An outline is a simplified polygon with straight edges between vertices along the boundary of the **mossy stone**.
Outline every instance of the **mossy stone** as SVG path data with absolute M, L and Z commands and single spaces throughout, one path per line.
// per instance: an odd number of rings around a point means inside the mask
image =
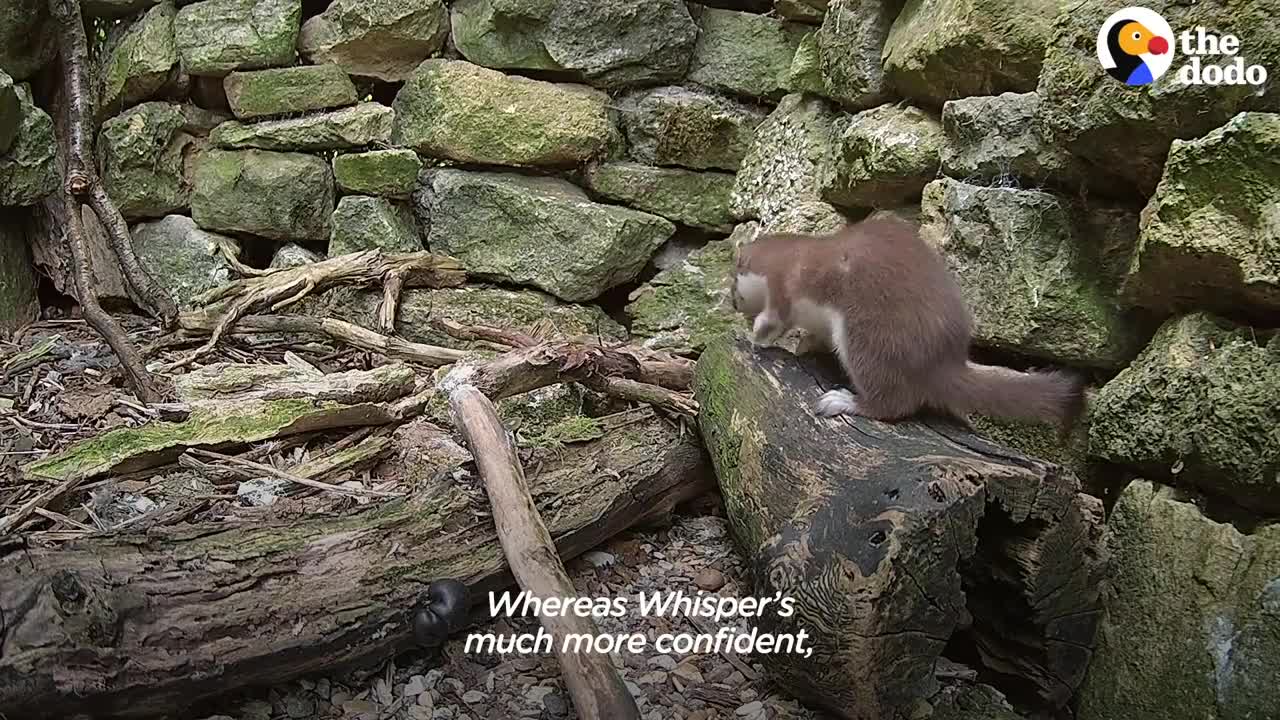
M 916 201 L 925 185 L 937 176 L 944 136 L 941 124 L 935 116 L 917 108 L 883 105 L 862 112 L 839 124 L 836 151 L 830 162 L 823 164 L 820 179 L 822 199 L 838 206 L 869 208 L 893 207 Z
M 756 128 L 755 137 L 737 175 L 733 199 L 733 209 L 740 217 L 759 219 L 769 225 L 778 214 L 797 204 L 820 201 L 820 175 L 823 164 L 828 162 L 837 149 L 837 124 L 840 114 L 828 101 L 811 95 L 796 93 L 784 97 L 767 119 Z
M 189 209 L 191 188 L 186 166 L 201 149 L 200 141 L 184 131 L 187 121 L 181 105 L 147 101 L 103 123 L 97 146 L 98 160 L 105 188 L 122 215 L 128 219 L 156 218 Z
M 0 336 L 16 330 L 37 318 L 40 306 L 36 292 L 36 276 L 27 242 L 24 212 L 14 209 L 0 208 Z
M 250 148 L 285 151 L 318 151 L 350 149 L 389 145 L 394 123 L 394 113 L 390 107 L 374 102 L 365 102 L 353 106 L 322 113 L 311 114 L 296 118 L 245 123 L 232 120 L 215 127 L 209 138 L 212 144 L 223 149 L 239 149 Z
M 604 198 L 690 226 L 726 233 L 732 229 L 734 219 L 730 209 L 730 199 L 736 178 L 731 173 L 699 172 L 684 169 L 655 167 L 629 162 L 617 162 L 594 165 L 585 171 L 585 186 L 592 192 Z
M 558 66 L 578 72 L 592 85 L 608 88 L 618 88 L 633 85 L 649 85 L 680 80 L 689 68 L 699 31 L 684 0 L 556 0 L 541 37 L 548 54 Z
M 766 112 L 758 106 L 741 102 L 699 89 L 670 86 L 630 92 L 619 98 L 621 121 L 630 157 L 640 163 L 662 166 L 680 166 L 692 169 L 709 169 L 736 170 L 752 145 L 755 129 L 766 118 Z
M 60 187 L 56 164 L 57 147 L 53 120 L 33 102 L 29 89 L 24 84 L 15 88 L 20 107 L 21 119 L 16 136 L 8 153 L 0 156 L 0 206 L 30 206 Z
M 406 149 L 388 149 L 356 153 L 345 153 L 335 156 L 333 162 L 334 176 L 340 190 L 350 193 L 401 198 L 407 197 L 413 191 L 423 163 L 414 151 Z
M 1280 707 L 1280 687 L 1274 671 L 1280 664 L 1280 526 L 1272 522 L 1247 531 L 1205 516 L 1197 499 L 1145 480 L 1134 480 L 1121 495 L 1108 519 L 1105 542 L 1108 557 L 1107 602 L 1087 676 L 1079 694 L 1079 720 L 1183 720 L 1268 718 Z
M 179 60 L 174 38 L 174 23 L 177 11 L 172 2 L 164 2 L 151 8 L 129 26 L 109 50 L 99 81 L 98 110 L 102 115 L 115 112 L 152 97 L 169 82 Z
M 791 24 L 765 15 L 712 8 L 702 8 L 698 15 L 699 31 L 690 64 L 688 78 L 691 82 L 739 96 L 776 100 L 788 91 L 790 70 L 797 49 L 808 28 Z
M 354 104 L 359 100 L 353 81 L 338 65 L 323 64 L 230 73 L 222 83 L 232 112 L 239 120 L 336 108 Z
M 12 78 L 0 70 L 0 156 L 6 154 L 12 146 L 17 137 L 22 121 L 22 105 Z
M 229 282 L 237 277 L 228 262 L 219 252 L 219 246 L 225 246 L 238 254 L 240 244 L 235 239 L 201 230 L 191 218 L 180 215 L 171 215 L 156 221 L 136 224 L 130 229 L 133 246 L 141 262 L 151 276 L 183 308 L 191 308 L 199 295 Z
M 679 265 L 659 272 L 650 282 L 633 292 L 625 311 L 632 317 L 632 334 L 643 339 L 645 346 L 681 353 L 700 352 L 710 339 L 730 331 L 739 321 L 729 302 L 730 277 L 733 263 L 735 241 L 731 239 L 711 241 L 693 252 Z
M 0 70 L 12 77 L 15 82 L 27 81 L 42 67 L 54 59 L 57 53 L 57 33 L 50 18 L 48 0 L 6 0 L 0 3 Z
M 487 68 L 517 70 L 565 70 L 548 52 L 542 38 L 548 20 L 556 4 L 540 0 L 455 0 L 450 7 L 450 18 L 453 44 L 467 61 Z
M 1096 399 L 1090 430 L 1090 453 L 1136 469 L 1147 477 L 1195 486 L 1207 494 L 1225 497 L 1252 511 L 1280 513 L 1280 479 L 1274 470 L 1280 466 L 1280 333 L 1239 326 L 1209 314 L 1198 312 L 1166 321 L 1140 356 L 1103 387 Z
M 304 58 L 315 64 L 336 63 L 350 75 L 373 78 L 385 82 L 400 82 L 409 78 L 419 63 L 437 54 L 443 47 L 449 32 L 449 16 L 443 0 L 333 0 L 322 13 L 307 20 L 298 37 L 298 50 Z
M 975 342 L 984 347 L 1069 365 L 1111 369 L 1120 368 L 1137 353 L 1135 333 L 1079 231 L 1082 221 L 1076 208 L 1060 198 L 1047 192 L 976 186 L 945 178 L 930 183 L 923 191 L 921 234 L 943 253 L 975 317 Z
M 888 100 L 891 90 L 883 70 L 882 51 L 897 12 L 896 3 L 835 0 L 825 14 L 821 27 L 814 36 L 824 90 L 820 93 L 846 109 L 856 111 L 876 106 Z
M 602 152 L 615 133 L 608 109 L 608 95 L 582 85 L 552 83 L 511 76 L 461 61 L 434 59 L 421 63 L 394 99 L 396 122 L 394 136 L 396 144 L 412 148 L 424 155 L 461 162 L 518 166 L 574 166 Z
M 332 227 L 327 256 L 332 257 L 372 249 L 380 249 L 386 252 L 399 253 L 420 251 L 424 249 L 415 227 L 413 216 L 406 206 L 383 198 L 351 195 L 340 198 L 333 214 Z
M 1126 283 L 1127 294 L 1136 302 L 1165 312 L 1201 307 L 1234 314 L 1277 317 L 1280 306 L 1280 113 L 1243 113 L 1200 139 L 1173 142 L 1161 181 L 1142 214 L 1140 235 Z
M 309 155 L 251 150 L 237 151 L 207 150 L 195 162 L 191 203 L 192 216 L 202 228 L 225 233 L 245 233 L 278 240 L 329 240 L 334 201 L 334 185 L 329 163 L 321 158 Z
M 293 64 L 301 17 L 301 0 L 203 0 L 178 9 L 174 25 L 175 41 L 184 71 L 191 75 L 222 77 L 234 70 L 250 70 Z
M 1006 92 L 998 95 L 974 97 L 952 100 L 943 104 L 941 120 L 946 139 L 940 154 L 942 171 L 949 176 L 965 181 L 1010 186 L 1050 184 L 1076 188 L 1087 181 L 1086 170 L 1081 163 L 1064 150 L 1048 142 L 1036 120 L 1040 103 L 1038 94 L 1034 92 L 1017 93 Z

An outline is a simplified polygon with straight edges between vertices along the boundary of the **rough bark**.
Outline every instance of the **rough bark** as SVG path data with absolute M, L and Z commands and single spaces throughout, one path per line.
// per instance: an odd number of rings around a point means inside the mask
M 770 654 L 759 658 L 789 691 L 846 719 L 907 718 L 913 705 L 940 690 L 940 667 L 965 662 L 1015 700 L 1044 709 L 1063 708 L 1084 677 L 1100 609 L 1098 586 L 1103 570 L 1101 501 L 1080 492 L 1079 480 L 1062 468 L 995 445 L 952 424 L 924 419 L 891 425 L 861 418 L 821 419 L 811 409 L 822 392 L 840 383 L 832 363 L 813 357 L 801 359 L 779 349 L 758 350 L 742 339 L 709 346 L 700 359 L 695 389 L 702 408 L 700 427 L 718 474 L 734 536 L 752 564 L 756 596 L 781 594 L 795 598 L 795 615 L 761 617 L 761 631 L 792 632 L 804 627 L 816 640 L 812 655 Z
M 348 663 L 372 661 L 409 646 L 413 607 L 432 580 L 457 577 L 468 585 L 473 603 L 485 604 L 488 592 L 505 588 L 512 582 L 492 522 L 484 518 L 484 496 L 470 483 L 453 481 L 447 472 L 425 479 L 412 497 L 357 509 L 336 518 L 225 524 L 196 524 L 72 542 L 56 550 L 7 548 L 0 565 L 0 709 L 12 718 L 62 718 L 92 708 L 95 717 L 137 717 L 174 710 L 238 687 L 276 683 Z M 529 485 L 562 558 L 574 557 L 614 534 L 709 489 L 711 475 L 699 443 L 647 408 L 597 440 L 549 451 Z
M 520 587 L 538 598 L 570 598 L 578 595 L 556 551 L 551 537 L 530 493 L 525 474 L 508 431 L 503 425 L 492 402 L 473 386 L 463 385 L 451 392 L 450 406 L 484 482 L 499 540 L 506 559 Z M 567 636 L 597 636 L 600 630 L 591 618 L 570 613 L 540 617 L 540 621 L 552 638 L 566 686 L 579 717 L 638 720 L 640 715 L 634 699 L 618 674 L 608 654 L 568 652 L 563 644 Z

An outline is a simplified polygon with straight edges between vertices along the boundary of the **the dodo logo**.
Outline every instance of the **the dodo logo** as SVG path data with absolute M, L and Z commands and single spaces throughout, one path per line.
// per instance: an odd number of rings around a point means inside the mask
M 1102 66 L 1112 76 L 1128 85 L 1139 86 L 1150 84 L 1167 72 L 1173 61 L 1174 35 L 1169 25 L 1159 14 L 1142 7 L 1129 7 L 1113 13 L 1101 26 L 1097 39 L 1097 55 Z

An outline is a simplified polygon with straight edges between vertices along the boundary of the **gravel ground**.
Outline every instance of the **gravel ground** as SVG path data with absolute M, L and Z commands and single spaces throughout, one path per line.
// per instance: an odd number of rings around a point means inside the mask
M 546 720 L 575 717 L 553 655 L 484 655 L 464 653 L 464 633 L 450 641 L 440 652 L 404 654 L 378 667 L 340 677 L 313 677 L 220 702 L 210 720 L 301 720 L 307 718 L 341 718 L 351 720 L 498 720 L 506 718 L 536 718 Z M 645 633 L 650 641 L 642 654 L 615 653 L 613 659 L 646 720 L 729 720 L 819 719 L 829 717 L 806 709 L 767 682 L 759 666 L 731 654 L 661 654 L 651 644 L 662 633 L 714 633 L 721 625 L 741 627 L 741 620 L 728 619 L 718 625 L 710 618 L 690 619 L 640 615 L 633 599 L 625 616 L 596 619 L 602 633 Z M 569 573 L 579 594 L 593 597 L 637 597 L 639 593 L 682 591 L 730 596 L 749 595 L 749 580 L 731 541 L 721 508 L 708 502 L 695 511 L 676 515 L 670 528 L 625 533 L 568 564 Z M 537 631 L 537 619 L 530 617 L 503 617 L 467 631 L 506 634 Z

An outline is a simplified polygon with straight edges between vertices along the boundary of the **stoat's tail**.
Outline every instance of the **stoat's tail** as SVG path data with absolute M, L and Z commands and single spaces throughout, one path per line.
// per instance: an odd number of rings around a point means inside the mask
M 1002 418 L 1043 422 L 1056 425 L 1066 434 L 1085 409 L 1084 380 L 1071 374 L 1058 371 L 1038 371 L 1024 372 L 1002 367 L 967 362 L 964 368 L 943 378 L 944 387 L 940 389 L 947 399 L 951 410 L 962 416 L 969 413 L 974 413 Z

